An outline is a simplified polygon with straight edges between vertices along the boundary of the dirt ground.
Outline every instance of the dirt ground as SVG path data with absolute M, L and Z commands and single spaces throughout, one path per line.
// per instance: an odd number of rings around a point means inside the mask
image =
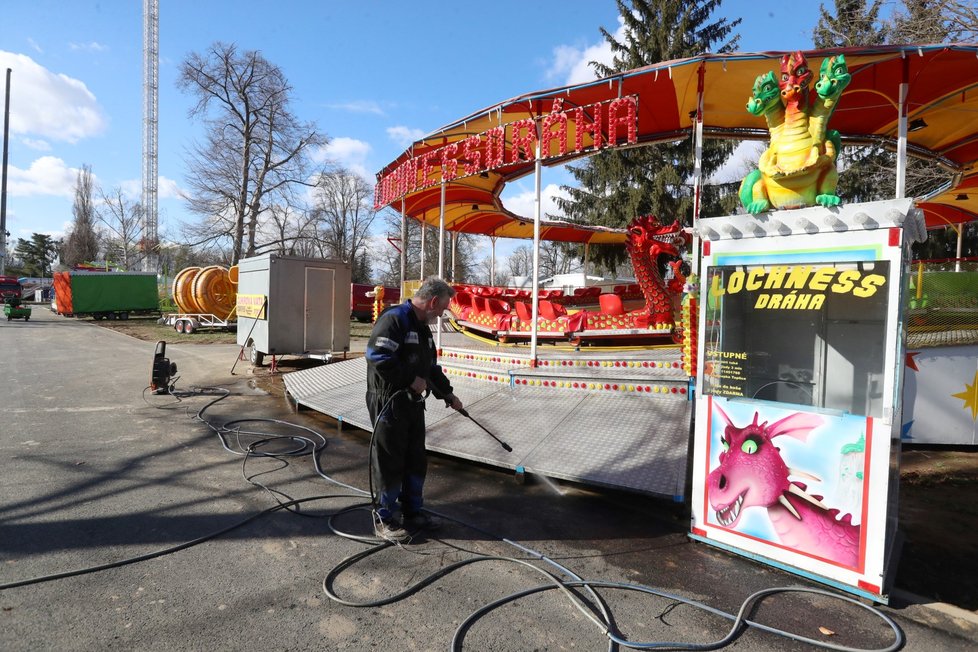
M 937 601 L 944 602 L 972 611 L 978 611 L 978 522 L 978 448 L 904 447 L 901 458 L 899 501 L 899 529 L 902 535 L 902 549 L 895 582 L 897 588 Z M 131 319 L 127 321 L 102 321 L 97 324 L 146 341 L 189 342 L 203 344 L 236 342 L 236 333 L 219 331 L 179 334 L 171 327 L 157 325 L 154 319 Z M 270 393 L 282 395 L 284 391 L 280 374 L 318 364 L 314 361 L 286 358 L 279 362 L 279 373 L 272 375 L 267 367 L 254 373 L 257 384 Z M 351 338 L 356 339 L 369 337 L 369 324 L 351 323 Z M 664 509 L 673 509 L 670 502 Z

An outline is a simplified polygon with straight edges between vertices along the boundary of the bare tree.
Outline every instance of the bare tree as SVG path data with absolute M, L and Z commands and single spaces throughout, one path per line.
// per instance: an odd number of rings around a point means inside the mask
M 267 219 L 263 222 L 260 234 L 263 244 L 257 247 L 266 252 L 273 251 L 281 255 L 302 256 L 312 256 L 319 255 L 316 239 L 315 217 L 311 211 L 305 211 L 289 202 L 271 205 L 267 213 Z
M 326 140 L 312 123 L 301 123 L 291 111 L 289 104 L 290 87 L 282 71 L 256 51 L 239 52 L 235 45 L 216 42 L 204 53 L 191 53 L 181 65 L 178 87 L 196 97 L 196 103 L 190 112 L 190 117 L 203 117 L 206 130 L 204 143 L 195 146 L 188 161 L 188 203 L 191 210 L 206 217 L 204 228 L 189 233 L 199 238 L 230 239 L 233 263 L 255 252 L 260 216 L 274 201 L 274 197 L 292 185 L 307 183 L 310 148 L 325 144 Z
M 508 275 L 501 267 L 497 261 L 495 268 L 495 273 L 493 277 L 492 262 L 491 257 L 487 256 L 480 260 L 477 264 L 474 271 L 472 281 L 482 284 L 497 286 L 502 286 L 506 284 Z
M 953 42 L 968 42 L 972 43 L 978 40 L 978 8 L 973 0 L 943 0 L 949 35 L 949 39 Z
M 551 241 L 542 241 L 540 247 L 540 268 L 542 277 L 569 273 L 579 266 L 578 259 L 578 246 L 574 244 Z
M 337 168 L 320 174 L 314 192 L 314 206 L 313 211 L 318 240 L 324 256 L 343 260 L 352 264 L 354 282 L 369 282 L 370 274 L 369 264 L 364 266 L 363 262 L 369 230 L 377 215 L 372 206 L 373 189 L 361 176 L 343 168 Z
M 110 258 L 127 270 L 134 269 L 146 254 L 142 251 L 143 217 L 141 204 L 125 197 L 121 187 L 115 187 L 109 194 L 99 191 L 101 207 L 94 216 L 104 227 L 106 234 L 105 240 L 106 258 Z
M 70 267 L 85 262 L 96 260 L 99 256 L 99 240 L 95 227 L 96 213 L 94 203 L 95 184 L 91 170 L 91 166 L 86 164 L 79 170 L 74 191 L 74 199 L 72 210 L 74 220 L 65 242 L 62 263 Z
M 510 255 L 507 259 L 507 264 L 512 276 L 529 276 L 533 271 L 533 254 L 532 247 L 528 245 L 519 245 Z

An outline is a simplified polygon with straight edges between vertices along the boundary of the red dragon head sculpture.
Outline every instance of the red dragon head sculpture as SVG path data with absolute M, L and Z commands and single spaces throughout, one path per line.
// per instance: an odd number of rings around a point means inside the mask
M 662 225 L 654 215 L 649 214 L 635 217 L 627 228 L 626 248 L 631 256 L 638 254 L 654 259 L 658 256 L 663 254 L 678 257 L 682 256 L 680 248 L 688 244 L 690 237 L 681 230 L 678 220 L 667 226 Z
M 807 105 L 810 85 L 813 78 L 813 74 L 804 55 L 799 50 L 790 54 L 784 55 L 781 62 L 781 74 L 779 85 L 781 96 L 786 108 L 790 105 L 803 107 Z

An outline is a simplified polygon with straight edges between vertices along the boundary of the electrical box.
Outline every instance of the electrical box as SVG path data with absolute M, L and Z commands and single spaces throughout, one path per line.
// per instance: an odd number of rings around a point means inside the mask
M 240 260 L 238 266 L 237 311 L 238 319 L 237 344 L 251 347 L 252 363 L 260 364 L 264 355 L 297 355 L 328 360 L 336 353 L 348 351 L 350 338 L 351 269 L 349 263 L 333 260 L 267 254 Z

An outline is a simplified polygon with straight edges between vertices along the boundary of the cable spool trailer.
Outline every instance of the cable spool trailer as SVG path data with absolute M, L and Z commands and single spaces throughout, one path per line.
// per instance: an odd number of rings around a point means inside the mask
M 349 321 L 351 293 L 351 269 L 349 263 L 333 260 L 267 254 L 240 260 L 238 267 L 237 310 L 238 317 L 237 344 L 249 348 L 252 365 L 263 365 L 265 355 L 292 355 L 329 361 L 335 353 L 349 351 Z

